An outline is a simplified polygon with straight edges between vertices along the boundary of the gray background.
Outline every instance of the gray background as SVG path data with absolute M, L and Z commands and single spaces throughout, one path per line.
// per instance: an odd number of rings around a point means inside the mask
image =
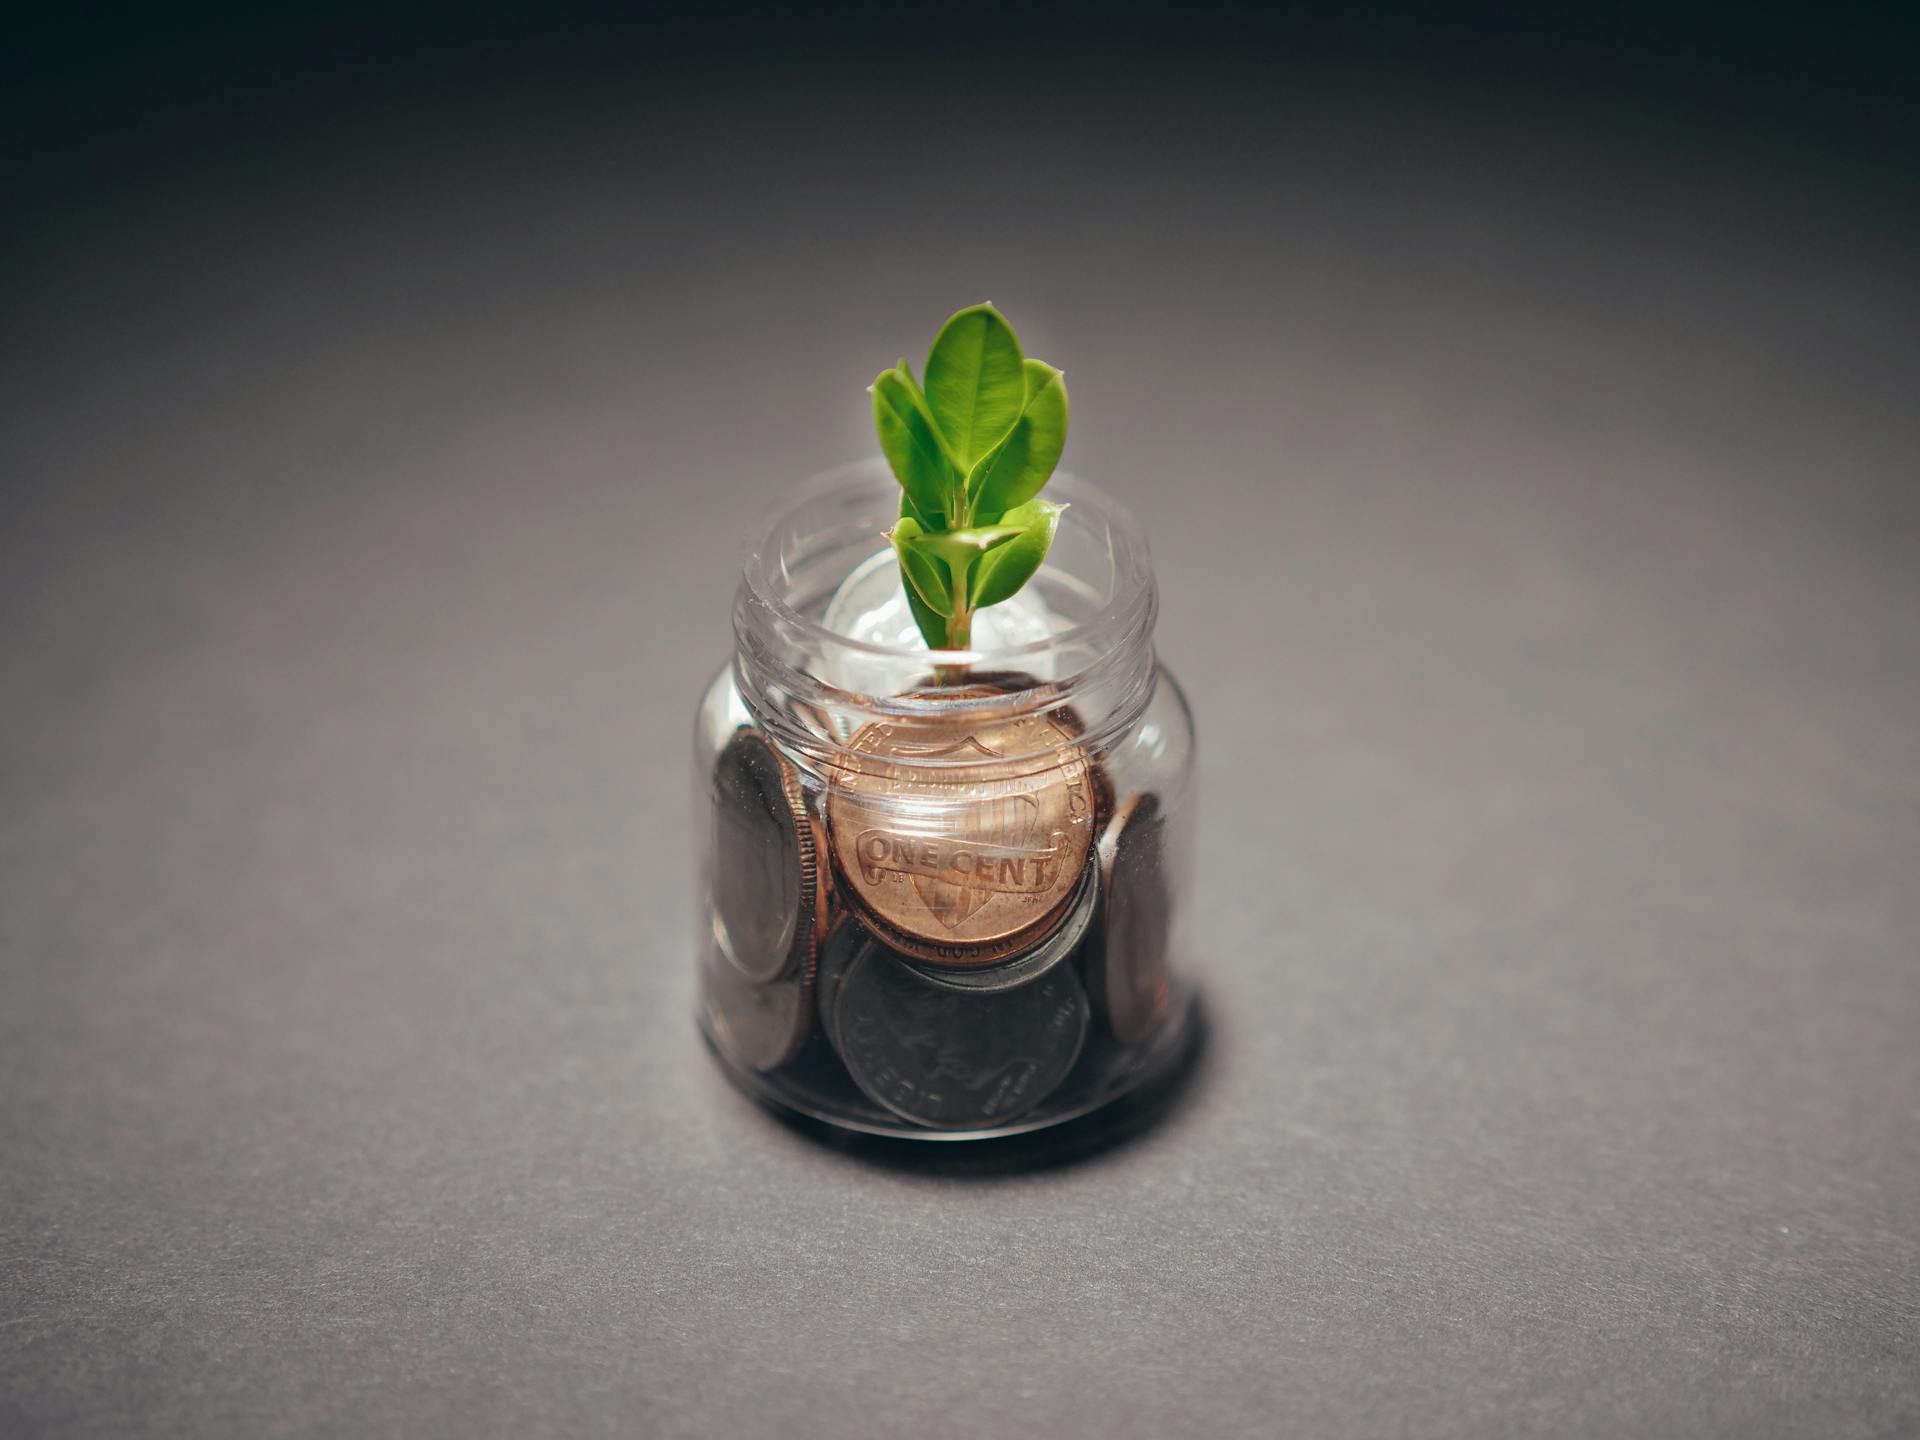
M 0 404 L 0 698 L 0 1429 L 9 1434 L 1326 1435 L 1914 1434 L 1920 1422 L 1920 691 L 1914 232 L 1911 208 L 1869 161 L 1597 107 L 1564 114 L 1326 74 L 1287 85 L 1087 86 L 1047 106 L 914 112 L 915 164 L 884 116 L 916 95 L 738 82 L 649 107 L 603 91 L 442 114 L 418 98 L 249 146 L 246 137 L 53 186 L 14 250 Z M 870 449 L 862 386 L 959 305 L 990 297 L 1068 374 L 1076 404 L 1068 463 L 1133 506 L 1151 535 L 1164 598 L 1160 652 L 1187 684 L 1202 729 L 1198 944 L 1214 1041 L 1180 1100 L 1140 1134 L 968 1153 L 825 1143 L 756 1111 L 709 1064 L 691 1024 L 688 731 L 696 690 L 724 657 L 736 542 L 787 484 Z

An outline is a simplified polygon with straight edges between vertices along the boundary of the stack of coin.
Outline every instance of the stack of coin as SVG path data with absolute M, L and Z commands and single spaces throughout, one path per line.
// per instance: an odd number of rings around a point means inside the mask
M 1072 959 L 1090 931 L 1099 893 L 1099 871 L 1089 865 L 1066 918 L 1035 948 L 994 965 L 957 968 L 934 965 L 897 951 L 858 915 L 842 915 L 822 949 L 817 990 L 821 1027 L 852 1080 L 868 1097 L 898 1117 L 933 1128 L 981 1129 L 1010 1121 L 1052 1093 L 1072 1071 L 1089 1028 L 1090 1009 Z
M 735 1062 L 758 1071 L 770 1070 L 794 1056 L 809 1034 L 818 947 L 830 917 L 829 873 L 796 771 L 758 731 L 742 727 L 718 756 L 713 777 L 712 946 L 705 968 L 703 1002 L 715 1044 Z
M 765 1073 L 796 1061 L 817 1023 L 825 1043 L 793 1073 L 818 1063 L 837 1065 L 872 1102 L 897 1118 L 932 1129 L 979 1130 L 1009 1124 L 1061 1089 L 1095 1035 L 1104 1056 L 1145 1041 L 1167 1012 L 1166 933 L 1171 901 L 1162 871 L 1163 823 L 1157 798 L 1139 794 L 1118 805 L 1070 710 L 1047 715 L 988 707 L 971 717 L 871 722 L 851 737 L 839 765 L 829 769 L 823 820 L 814 819 L 796 769 L 757 729 L 740 728 L 722 750 L 713 772 L 712 939 L 702 990 L 710 1035 L 734 1064 Z M 939 692 L 960 701 L 991 696 L 1002 688 L 983 685 Z
M 876 1103 L 912 1122 L 936 1128 L 983 1128 L 1012 1120 L 1054 1091 L 1072 1070 L 1090 1023 L 1085 989 L 1068 960 L 1092 925 L 1100 879 L 1092 859 L 1098 808 L 1090 761 L 1072 724 L 1060 717 L 987 707 L 979 714 L 869 723 L 853 736 L 827 790 L 827 829 L 841 896 L 852 912 L 829 940 L 820 993 L 822 1026 L 855 1083 Z M 987 684 L 940 691 L 941 699 L 990 699 L 1005 687 Z

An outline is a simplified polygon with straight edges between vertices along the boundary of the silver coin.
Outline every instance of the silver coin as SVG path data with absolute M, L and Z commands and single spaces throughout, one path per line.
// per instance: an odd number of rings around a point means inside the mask
M 1086 994 L 1072 967 L 1058 964 L 1038 979 L 1011 990 L 972 993 L 937 984 L 879 942 L 870 940 L 858 947 L 837 985 L 830 1032 L 852 1079 L 871 1099 L 905 1120 L 935 1129 L 979 1129 L 1009 1122 L 1033 1108 L 1065 1080 L 1075 1064 L 1088 1031 L 1090 1010 Z
M 788 1061 L 799 1051 L 810 1030 L 815 969 L 811 961 L 794 972 L 770 982 L 754 983 L 715 944 L 702 970 L 701 998 L 709 1033 L 721 1053 L 738 1065 L 757 1071 L 768 1071 Z
M 1142 793 L 1123 802 L 1100 840 L 1100 856 L 1104 879 L 1104 901 L 1089 940 L 1086 969 L 1094 1006 L 1116 1038 L 1129 1046 L 1145 1041 L 1166 1011 L 1171 987 L 1168 954 L 1173 898 L 1165 867 L 1165 821 L 1157 796 Z
M 717 758 L 713 780 L 713 843 L 710 875 L 716 938 L 725 956 L 750 980 L 764 983 L 809 963 L 816 943 L 823 878 L 818 839 L 795 771 L 760 733 L 744 728 L 733 735 Z
M 969 992 L 995 992 L 1016 989 L 1037 980 L 1071 955 L 1090 931 L 1100 895 L 1099 866 L 1089 865 L 1083 875 L 1077 896 L 1062 921 L 1034 947 L 1010 959 L 990 966 L 968 969 L 930 966 L 904 955 L 900 956 L 924 979 L 938 986 Z
M 822 1027 L 831 1042 L 838 1043 L 834 1033 L 834 1010 L 841 981 L 855 956 L 866 943 L 877 943 L 857 918 L 849 914 L 841 916 L 820 948 L 815 991 L 816 1003 Z

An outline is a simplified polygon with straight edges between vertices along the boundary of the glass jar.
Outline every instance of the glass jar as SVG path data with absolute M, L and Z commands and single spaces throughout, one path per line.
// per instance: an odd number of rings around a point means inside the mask
M 1158 601 L 1144 538 L 1127 512 L 1084 480 L 1057 475 L 1046 493 L 1066 505 L 1048 561 L 1018 596 L 976 615 L 973 651 L 929 652 L 913 629 L 886 532 L 898 514 L 899 490 L 879 461 L 830 472 L 797 491 L 746 556 L 733 614 L 735 650 L 699 703 L 694 756 L 700 1028 L 734 1081 L 760 1100 L 855 1131 L 926 1138 L 979 1138 L 1032 1130 L 1083 1115 L 1172 1071 L 1187 1054 L 1196 1015 L 1181 922 L 1190 887 L 1193 727 L 1184 697 L 1151 646 Z

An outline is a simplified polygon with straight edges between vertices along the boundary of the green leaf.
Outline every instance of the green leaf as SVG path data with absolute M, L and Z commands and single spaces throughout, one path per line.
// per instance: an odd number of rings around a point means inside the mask
M 922 532 L 905 542 L 910 550 L 942 565 L 950 577 L 950 594 L 968 594 L 968 572 L 982 555 L 1017 538 L 1022 532 L 1014 527 L 994 526 L 943 532 Z M 950 603 L 945 609 L 951 614 L 953 608 Z
M 974 517 L 984 519 L 1000 517 L 1036 496 L 1055 470 L 1064 447 L 1068 423 L 1068 400 L 1062 372 L 1040 360 L 1026 359 L 1023 366 L 1026 389 L 1025 408 L 1006 438 L 973 469 L 967 486 Z
M 920 510 L 903 489 L 899 511 L 900 518 L 913 520 L 924 530 L 941 530 L 945 528 L 945 516 L 937 511 L 929 514 Z
M 902 517 L 890 535 L 910 598 L 918 598 L 927 607 L 941 617 L 942 635 L 946 617 L 952 610 L 952 592 L 948 582 L 946 567 L 932 556 L 918 549 L 915 544 L 924 534 L 923 527 L 913 517 Z
M 963 309 L 948 320 L 936 338 L 927 362 L 925 396 L 955 467 L 964 475 L 1007 436 L 1019 417 L 1027 399 L 1021 351 L 1013 330 L 989 303 Z
M 921 512 L 943 513 L 949 504 L 955 475 L 944 453 L 926 400 L 903 362 L 880 374 L 871 387 L 875 422 L 882 450 L 903 490 Z
M 1016 527 L 1005 524 L 946 531 L 927 531 L 913 537 L 910 543 L 916 550 L 934 557 L 951 567 L 955 565 L 969 565 L 981 555 L 1016 538 L 1022 532 Z
M 913 617 L 926 645 L 933 650 L 952 648 L 948 645 L 947 617 L 928 606 L 915 591 L 911 585 L 905 585 L 904 589 Z
M 974 568 L 971 580 L 971 608 L 976 610 L 1002 602 L 1018 592 L 1037 571 L 1047 555 L 1057 528 L 1058 518 L 1067 506 L 1035 498 L 1001 516 L 1000 525 L 1018 527 L 1019 536 L 984 555 Z

